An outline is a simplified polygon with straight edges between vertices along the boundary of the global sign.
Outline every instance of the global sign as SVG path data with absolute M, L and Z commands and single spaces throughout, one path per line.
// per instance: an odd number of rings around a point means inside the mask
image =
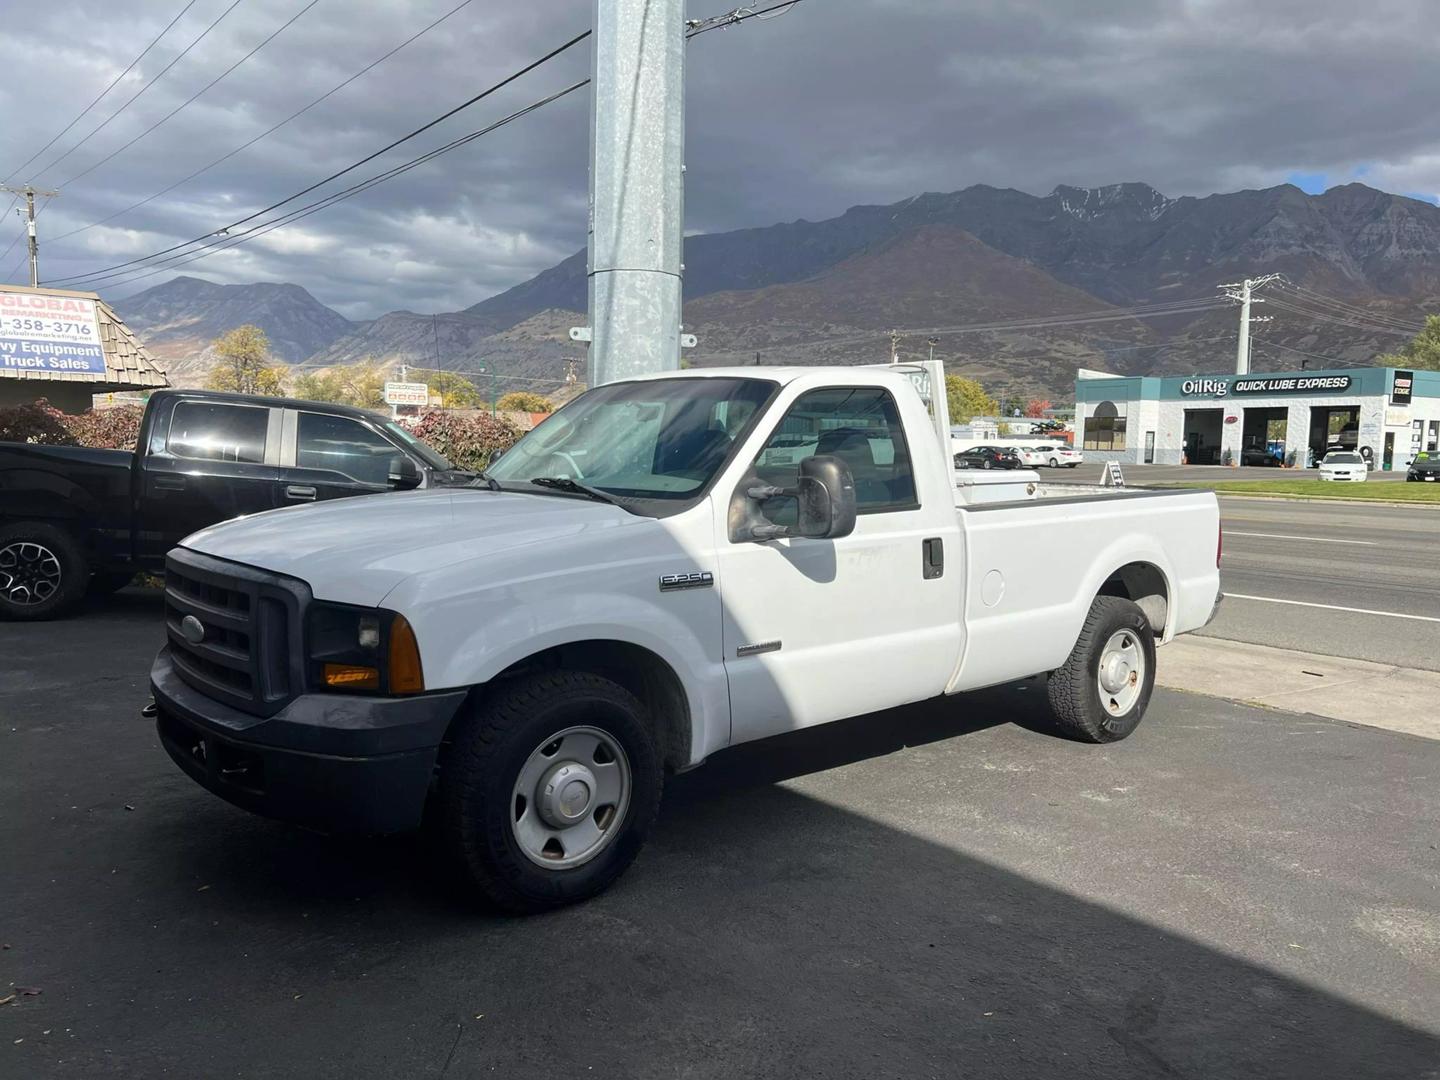
M 1210 377 L 1186 379 L 1180 389 L 1182 396 L 1190 397 L 1201 396 L 1220 398 L 1232 394 L 1327 393 L 1340 393 L 1349 389 L 1352 381 L 1351 376 L 1331 375 L 1289 375 L 1268 377 L 1246 377 L 1231 379 Z

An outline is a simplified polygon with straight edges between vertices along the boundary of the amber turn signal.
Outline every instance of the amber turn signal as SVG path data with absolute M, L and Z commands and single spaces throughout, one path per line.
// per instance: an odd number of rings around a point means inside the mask
M 416 638 L 412 627 L 402 615 L 396 615 L 391 626 L 388 661 L 389 693 L 399 694 L 424 692 L 423 672 Z
M 325 685 L 336 688 L 378 690 L 380 686 L 380 674 L 377 669 L 363 666 L 327 663 L 322 671 Z

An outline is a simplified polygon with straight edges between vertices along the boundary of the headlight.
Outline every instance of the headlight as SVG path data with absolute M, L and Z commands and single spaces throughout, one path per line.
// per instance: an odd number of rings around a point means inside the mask
M 362 691 L 398 694 L 420 693 L 424 690 L 423 671 L 415 634 L 407 620 L 398 613 L 377 609 L 318 603 L 308 611 L 307 630 L 309 683 L 314 689 L 337 691 Z

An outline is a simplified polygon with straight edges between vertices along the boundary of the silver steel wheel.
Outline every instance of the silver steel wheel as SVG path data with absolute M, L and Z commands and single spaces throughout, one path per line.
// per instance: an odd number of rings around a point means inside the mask
M 1102 706 L 1109 716 L 1119 718 L 1127 715 L 1139 699 L 1145 683 L 1145 654 L 1138 635 L 1133 630 L 1123 629 L 1111 635 L 1101 653 L 1098 668 L 1097 688 Z
M 512 832 L 520 848 L 531 861 L 550 870 L 576 867 L 596 857 L 618 834 L 631 798 L 632 782 L 629 760 L 620 744 L 609 734 L 595 727 L 579 726 L 565 729 L 534 750 L 520 771 L 512 796 Z
M 0 549 L 0 595 L 16 606 L 32 606 L 45 602 L 60 588 L 62 571 L 59 559 L 50 549 L 39 543 L 31 541 L 15 541 Z

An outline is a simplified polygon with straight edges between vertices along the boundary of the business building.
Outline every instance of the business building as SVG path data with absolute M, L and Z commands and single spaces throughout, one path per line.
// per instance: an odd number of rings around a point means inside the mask
M 80 413 L 91 406 L 95 394 L 154 389 L 170 385 L 164 370 L 119 317 L 96 293 L 5 285 L 0 287 L 0 406 L 31 403 L 42 397 L 61 412 Z
M 1337 446 L 1361 451 L 1379 468 L 1404 468 L 1420 450 L 1440 451 L 1440 372 L 1366 367 L 1259 374 L 1170 377 L 1121 377 L 1085 369 L 1076 374 L 1077 427 L 1087 459 L 1134 463 L 1187 464 L 1309 465 Z

